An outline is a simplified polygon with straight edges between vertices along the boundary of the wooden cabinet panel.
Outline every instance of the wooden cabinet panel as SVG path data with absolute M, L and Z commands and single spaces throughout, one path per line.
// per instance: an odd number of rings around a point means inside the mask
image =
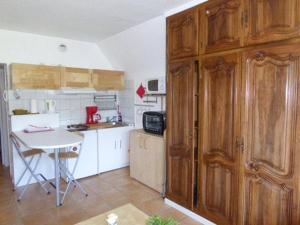
M 192 8 L 194 9 L 187 10 L 183 12 L 167 18 L 167 30 L 168 36 L 167 34 L 168 42 L 168 58 L 169 60 L 187 57 L 197 56 L 198 54 L 198 16 L 198 12 L 196 8 Z
M 77 68 L 64 67 L 63 69 L 62 67 L 61 81 L 61 85 L 62 87 L 81 88 L 88 88 L 92 87 L 92 79 L 91 70 L 87 69 Z
M 200 17 L 201 36 L 200 40 L 202 52 L 208 53 L 216 51 L 220 51 L 235 48 L 242 46 L 242 30 L 241 17 L 242 7 L 241 0 L 213 0 L 215 1 L 210 1 L 203 5 L 200 9 L 201 19 Z
M 169 65 L 168 74 L 168 90 L 167 135 L 167 196 L 168 198 L 188 208 L 192 208 L 193 167 L 192 169 L 193 159 L 193 151 L 194 145 L 193 141 L 194 133 L 194 111 L 193 109 L 195 92 L 194 87 L 194 82 L 197 75 L 194 61 L 185 61 L 181 62 L 175 63 Z
M 130 176 L 134 178 L 155 190 L 161 193 L 164 193 L 165 177 L 165 161 L 166 163 L 165 154 L 165 142 L 163 136 L 154 135 L 146 133 L 142 130 L 135 130 L 130 133 Z
M 203 59 L 201 68 L 202 76 L 200 88 L 200 109 L 199 116 L 200 120 L 199 151 L 199 172 L 200 176 L 199 181 L 199 209 L 200 214 L 219 224 L 233 225 L 237 224 L 238 188 L 238 181 L 239 155 L 236 143 L 240 130 L 240 122 L 239 112 L 241 84 L 241 57 L 236 54 Z
M 255 44 L 259 43 L 263 43 L 291 38 L 299 36 L 300 28 L 300 0 L 245 0 L 245 41 L 247 45 Z
M 11 73 L 12 89 L 58 89 L 60 88 L 60 84 L 61 68 L 59 67 L 39 65 L 21 64 L 12 64 L 11 67 Z
M 242 181 L 244 193 L 244 225 L 254 225 L 258 224 L 265 225 L 295 225 L 300 223 L 299 214 L 300 214 L 299 203 L 300 174 L 298 163 L 300 159 L 300 155 L 299 148 L 296 144 L 297 137 L 299 137 L 299 119 L 297 113 L 299 110 L 299 97 L 299 82 L 300 50 L 299 46 L 281 46 L 268 49 L 264 49 L 245 53 L 244 60 L 246 64 L 244 73 L 245 105 L 244 103 L 242 118 L 244 122 L 243 133 L 245 140 L 245 152 L 242 159 Z
M 100 90 L 119 90 L 124 89 L 125 85 L 124 78 L 124 72 L 122 71 L 99 70 L 93 70 L 92 77 L 93 84 L 95 89 Z

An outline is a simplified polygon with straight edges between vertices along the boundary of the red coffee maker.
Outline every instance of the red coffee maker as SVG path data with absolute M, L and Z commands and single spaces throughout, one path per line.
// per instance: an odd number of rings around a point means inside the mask
M 94 124 L 99 123 L 97 122 L 101 120 L 101 115 L 96 113 L 98 112 L 98 106 L 88 106 L 87 105 L 86 110 L 87 115 L 86 124 Z

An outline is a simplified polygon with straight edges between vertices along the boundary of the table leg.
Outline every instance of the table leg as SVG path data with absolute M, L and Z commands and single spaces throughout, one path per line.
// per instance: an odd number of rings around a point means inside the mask
M 56 205 L 57 207 L 61 206 L 60 197 L 60 178 L 59 163 L 59 159 L 58 155 L 59 153 L 59 149 L 55 149 L 54 152 L 55 150 L 55 177 L 56 193 Z

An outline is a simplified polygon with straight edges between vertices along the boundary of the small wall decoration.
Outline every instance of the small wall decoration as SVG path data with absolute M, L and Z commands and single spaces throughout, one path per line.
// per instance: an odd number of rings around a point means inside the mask
M 142 83 L 141 83 L 136 92 L 139 97 L 142 98 L 144 97 L 146 90 L 145 92 L 145 88 Z

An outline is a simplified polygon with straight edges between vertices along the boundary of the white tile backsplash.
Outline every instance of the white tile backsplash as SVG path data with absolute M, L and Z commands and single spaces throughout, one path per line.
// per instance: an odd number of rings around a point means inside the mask
M 87 106 L 96 105 L 94 101 L 94 94 L 65 95 L 60 93 L 60 91 L 46 90 L 18 90 L 20 97 L 18 100 L 15 96 L 13 90 L 9 90 L 9 109 L 11 114 L 13 109 L 25 109 L 30 110 L 30 103 L 31 99 L 37 99 L 38 113 L 46 113 L 45 101 L 50 99 L 56 101 L 56 112 L 60 114 L 60 122 L 62 126 L 70 124 L 85 123 L 86 121 L 86 112 L 85 107 Z M 106 117 L 111 117 L 117 115 L 116 110 L 110 111 L 99 111 L 102 117 L 102 121 L 105 121 Z M 99 92 L 96 94 L 112 94 L 110 93 L 119 94 L 115 92 Z
M 134 123 L 134 81 L 132 80 L 125 80 L 125 89 L 119 93 L 120 110 L 122 114 L 123 120 L 128 123 Z

